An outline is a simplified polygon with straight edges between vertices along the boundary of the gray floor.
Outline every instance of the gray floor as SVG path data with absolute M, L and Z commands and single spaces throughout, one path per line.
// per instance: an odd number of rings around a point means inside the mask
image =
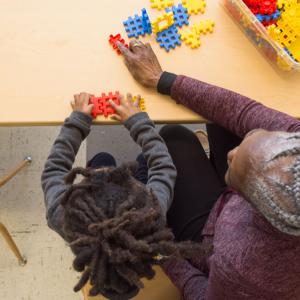
M 87 140 L 87 160 L 91 159 L 94 155 L 100 152 L 107 152 L 112 154 L 115 158 L 118 164 L 129 161 L 135 160 L 137 156 L 141 151 L 140 149 L 132 140 L 127 129 L 122 126 L 94 126 Z M 202 125 L 194 125 L 183 125 L 194 131 L 199 128 L 203 129 L 206 128 Z M 161 130 L 159 129 L 163 126 L 161 125 L 156 126 L 157 130 Z

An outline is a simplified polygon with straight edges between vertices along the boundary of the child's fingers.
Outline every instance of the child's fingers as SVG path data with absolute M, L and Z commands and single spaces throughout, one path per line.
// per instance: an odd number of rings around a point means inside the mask
M 134 105 L 135 107 L 139 107 L 140 102 L 141 100 L 141 96 L 139 95 L 137 95 L 135 101 L 134 100 Z
M 74 97 L 74 101 L 76 104 L 79 100 L 80 95 L 79 94 L 75 94 Z
M 89 112 L 91 113 L 94 107 L 94 104 L 89 104 L 87 107 Z
M 109 100 L 109 103 L 113 109 L 118 113 L 116 114 L 120 114 L 121 110 L 121 106 L 116 104 L 113 100 Z M 121 99 L 120 100 L 121 102 Z
M 127 93 L 127 105 L 133 104 L 133 97 L 131 93 Z
M 70 104 L 73 110 L 75 107 L 75 100 L 71 100 L 70 103 Z
M 122 95 L 119 96 L 120 105 L 122 106 L 126 106 L 127 104 L 127 103 L 124 96 Z
M 115 114 L 111 116 L 111 119 L 116 121 L 121 122 L 121 117 L 119 115 Z

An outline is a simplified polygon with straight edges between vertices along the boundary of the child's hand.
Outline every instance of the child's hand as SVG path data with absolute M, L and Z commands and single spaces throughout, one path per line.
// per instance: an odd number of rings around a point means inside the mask
M 139 94 L 135 102 L 133 102 L 133 98 L 131 94 L 129 92 L 127 95 L 127 99 L 126 99 L 122 96 L 120 96 L 120 105 L 117 105 L 114 101 L 110 100 L 109 102 L 110 104 L 116 112 L 111 118 L 118 121 L 123 123 L 127 121 L 130 117 L 142 111 L 139 107 L 139 104 L 141 97 Z
M 93 104 L 90 104 L 89 101 L 92 96 L 93 98 L 93 95 L 86 93 L 79 93 L 81 94 L 76 94 L 74 95 L 74 99 L 75 100 L 71 101 L 71 105 L 74 112 L 75 111 L 83 113 L 90 116 L 93 108 Z

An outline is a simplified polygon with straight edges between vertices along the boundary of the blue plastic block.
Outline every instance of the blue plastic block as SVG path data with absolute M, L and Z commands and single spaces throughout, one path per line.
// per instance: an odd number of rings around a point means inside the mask
M 278 20 L 281 15 L 281 12 L 278 10 L 276 10 L 276 12 L 270 15 L 256 14 L 257 19 L 261 22 L 265 22 L 263 21 L 270 22 L 268 21 Z
M 148 15 L 147 11 L 144 7 L 142 10 L 142 22 L 144 30 L 144 32 L 148 34 L 152 34 L 152 27 L 149 16 Z
M 169 12 L 173 11 L 174 17 L 174 22 L 175 26 L 182 28 L 184 24 L 185 25 L 189 25 L 189 15 L 187 9 L 181 4 L 180 3 L 177 7 L 175 6 L 172 7 L 172 10 L 169 8 L 166 9 L 167 12 Z
M 160 44 L 160 47 L 165 49 L 168 53 L 170 50 L 171 49 L 175 49 L 176 47 L 181 45 L 181 42 L 180 35 L 175 25 L 172 25 L 172 26 L 165 30 L 157 34 L 157 40 Z
M 123 23 L 126 31 L 129 38 L 135 37 L 136 38 L 140 36 L 140 35 L 144 36 L 145 34 L 145 32 L 143 24 L 143 19 L 140 15 L 139 17 L 137 14 L 133 17 L 130 17 L 125 21 Z

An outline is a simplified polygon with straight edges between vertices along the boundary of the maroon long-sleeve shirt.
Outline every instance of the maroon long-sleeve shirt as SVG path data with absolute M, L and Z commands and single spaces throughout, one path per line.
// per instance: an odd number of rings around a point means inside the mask
M 214 250 L 213 255 L 202 261 L 196 259 L 192 261 L 180 260 L 167 262 L 164 267 L 166 273 L 181 292 L 183 299 L 188 300 L 249 300 L 300 300 L 300 237 L 285 234 L 276 229 L 239 194 L 228 190 L 219 199 L 212 210 L 203 232 L 204 242 L 213 244 Z M 271 131 L 278 131 L 295 132 L 300 131 L 300 122 L 290 116 L 268 108 L 248 98 L 227 90 L 183 76 L 165 76 L 164 80 L 170 82 L 161 82 L 163 93 L 167 94 L 169 90 L 173 99 L 191 109 L 207 119 L 226 128 L 238 136 L 243 137 L 250 131 L 256 128 L 261 128 Z

